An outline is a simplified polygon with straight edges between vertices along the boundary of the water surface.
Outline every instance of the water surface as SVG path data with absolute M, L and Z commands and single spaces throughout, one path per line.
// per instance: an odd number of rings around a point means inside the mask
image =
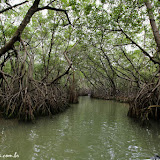
M 154 124 L 151 128 L 143 127 L 143 128 L 137 123 L 127 117 L 128 105 L 111 101 L 92 99 L 88 97 L 79 97 L 79 104 L 72 105 L 66 112 L 57 115 L 52 118 L 41 118 L 37 120 L 35 124 L 21 124 L 14 120 L 0 120 L 0 155 L 4 155 L 9 154 L 14 155 L 15 151 L 20 157 L 14 159 L 21 160 L 128 160 L 148 159 L 156 154 L 160 154 L 160 129 L 158 124 Z

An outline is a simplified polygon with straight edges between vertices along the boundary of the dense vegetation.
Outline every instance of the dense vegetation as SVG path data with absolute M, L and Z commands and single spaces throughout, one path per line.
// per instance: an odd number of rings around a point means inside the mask
M 17 117 L 23 120 L 32 120 L 38 115 L 50 115 L 62 111 L 67 107 L 69 102 L 77 103 L 77 93 L 82 95 L 90 93 L 92 97 L 108 99 L 115 99 L 130 102 L 129 116 L 140 118 L 145 120 L 151 117 L 159 120 L 160 94 L 159 95 L 160 83 L 160 33 L 158 24 L 160 24 L 160 1 L 156 0 L 119 0 L 115 1 L 111 0 L 84 0 L 62 0 L 60 1 L 52 0 L 15 1 L 11 0 L 5 1 L 1 0 L 0 7 L 0 58 L 0 105 L 1 113 L 6 117 Z

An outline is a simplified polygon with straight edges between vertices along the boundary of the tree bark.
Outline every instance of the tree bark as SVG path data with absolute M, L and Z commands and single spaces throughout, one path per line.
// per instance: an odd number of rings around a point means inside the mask
M 14 8 L 23 4 L 29 1 L 24 1 L 24 2 L 17 4 L 13 6 L 11 6 L 7 8 L 0 11 L 0 14 Z
M 149 0 L 146 0 L 145 4 L 147 9 L 150 22 L 150 23 L 154 37 L 155 40 L 157 45 L 158 51 L 159 53 L 160 51 L 160 36 L 157 25 L 156 24 L 153 12 L 153 9 Z
M 30 21 L 31 18 L 36 11 L 37 11 L 40 0 L 35 0 L 33 4 L 29 10 L 28 11 L 26 15 L 21 23 L 13 36 L 7 44 L 6 42 L 6 45 L 0 49 L 0 57 L 6 53 L 8 51 L 13 48 L 14 43 L 19 40 L 20 40 L 20 37 L 23 31 L 27 25 Z
M 71 23 L 70 21 L 66 10 L 54 8 L 47 6 L 40 8 L 38 8 L 38 6 L 40 2 L 40 0 L 35 0 L 32 6 L 31 7 L 28 11 L 23 20 L 16 31 L 13 36 L 8 43 L 4 44 L 6 45 L 0 49 L 0 57 L 2 57 L 2 55 L 3 55 L 11 49 L 12 49 L 14 44 L 16 41 L 20 41 L 20 37 L 25 28 L 30 21 L 31 18 L 35 12 L 40 11 L 46 9 L 51 10 L 64 12 L 66 14 L 68 22 L 69 22 L 70 25 Z

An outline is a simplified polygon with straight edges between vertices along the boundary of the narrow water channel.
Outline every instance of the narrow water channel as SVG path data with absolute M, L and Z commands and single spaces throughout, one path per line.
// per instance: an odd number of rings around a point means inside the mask
M 14 159 L 21 160 L 128 160 L 148 159 L 156 154 L 160 154 L 160 127 L 156 123 L 150 128 L 144 127 L 142 128 L 139 124 L 135 123 L 131 119 L 127 117 L 128 105 L 111 101 L 92 99 L 88 97 L 79 97 L 79 104 L 72 105 L 66 112 L 55 116 L 52 119 L 43 117 L 37 120 L 35 124 L 20 124 L 14 120 L 0 120 L 0 155 L 13 154 L 17 153 L 20 157 Z

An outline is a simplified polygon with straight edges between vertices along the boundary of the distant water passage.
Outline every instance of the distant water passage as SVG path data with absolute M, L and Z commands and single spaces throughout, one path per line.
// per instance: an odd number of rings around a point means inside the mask
M 0 120 L 0 160 L 5 158 L 1 156 L 16 156 L 11 158 L 7 158 L 7 160 L 11 159 L 20 160 L 129 160 L 148 159 L 156 154 L 160 154 L 160 127 L 156 123 L 150 128 L 143 128 L 137 123 L 127 117 L 128 105 L 111 101 L 92 99 L 88 97 L 79 97 L 79 104 L 72 105 L 66 112 L 57 115 L 52 118 L 41 118 L 37 120 L 35 124 L 29 124 L 19 123 L 14 120 Z

